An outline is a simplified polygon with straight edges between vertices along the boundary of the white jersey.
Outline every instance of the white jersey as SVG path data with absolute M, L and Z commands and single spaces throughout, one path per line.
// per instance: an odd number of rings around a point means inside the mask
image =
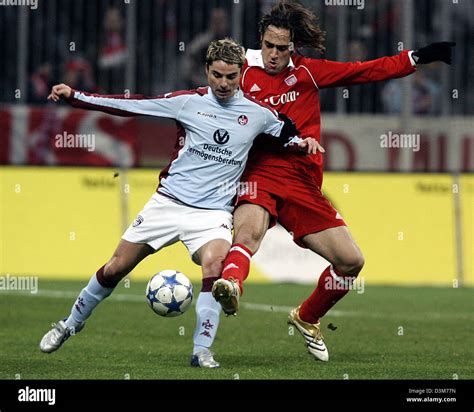
M 74 90 L 69 101 L 75 107 L 97 110 L 123 116 L 138 115 L 147 115 L 176 119 L 179 128 L 177 149 L 170 164 L 161 172 L 158 192 L 176 199 L 190 206 L 207 209 L 233 210 L 233 200 L 238 183 L 246 165 L 249 151 L 256 136 L 263 133 L 279 137 L 285 124 L 278 118 L 277 112 L 247 96 L 240 89 L 226 104 L 218 101 L 209 86 L 195 90 L 176 92 L 153 98 L 134 96 L 129 97 L 92 95 Z M 275 144 L 281 144 L 280 140 L 275 138 Z

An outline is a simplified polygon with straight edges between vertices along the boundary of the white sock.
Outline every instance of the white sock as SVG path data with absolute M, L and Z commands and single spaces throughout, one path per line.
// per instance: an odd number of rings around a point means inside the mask
M 106 298 L 113 292 L 114 288 L 105 288 L 99 283 L 95 274 L 94 274 L 87 285 L 80 293 L 71 310 L 71 314 L 65 322 L 68 327 L 78 328 L 91 314 L 93 310 L 100 302 Z
M 219 324 L 219 318 L 221 310 L 221 306 L 214 298 L 211 292 L 200 292 L 196 304 L 196 309 L 197 321 L 194 333 L 194 345 L 193 354 L 196 354 L 200 350 L 211 347 L 217 333 L 217 329 Z

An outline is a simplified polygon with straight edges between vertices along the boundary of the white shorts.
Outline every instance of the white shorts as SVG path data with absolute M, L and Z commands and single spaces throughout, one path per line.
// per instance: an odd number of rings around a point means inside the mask
M 202 209 L 191 207 L 171 198 L 155 193 L 147 203 L 134 221 L 121 238 L 132 243 L 140 243 L 147 244 L 156 251 L 182 240 L 192 257 L 204 244 L 216 239 L 223 239 L 232 244 L 232 214 L 226 211 Z

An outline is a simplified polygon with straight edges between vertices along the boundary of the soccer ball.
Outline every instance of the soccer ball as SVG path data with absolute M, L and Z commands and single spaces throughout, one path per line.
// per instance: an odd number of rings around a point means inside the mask
M 146 288 L 146 298 L 149 305 L 154 312 L 161 316 L 168 317 L 175 317 L 181 315 L 190 307 L 193 297 L 193 287 L 191 282 L 183 273 L 173 270 L 164 270 L 154 275 L 150 280 Z

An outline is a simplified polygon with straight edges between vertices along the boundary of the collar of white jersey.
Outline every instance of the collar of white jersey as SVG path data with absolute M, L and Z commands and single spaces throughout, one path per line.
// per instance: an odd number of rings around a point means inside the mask
M 243 93 L 239 86 L 234 94 L 228 101 L 224 103 L 218 99 L 212 90 L 211 86 L 206 86 L 208 87 L 208 91 L 207 96 L 212 100 L 222 105 L 225 105 L 233 103 L 237 100 L 241 98 L 243 95 Z
M 247 48 L 246 57 L 247 63 L 249 67 L 257 67 L 264 68 L 262 53 L 262 50 L 248 49 Z M 291 68 L 295 67 L 294 63 L 291 57 L 289 63 L 287 67 Z

